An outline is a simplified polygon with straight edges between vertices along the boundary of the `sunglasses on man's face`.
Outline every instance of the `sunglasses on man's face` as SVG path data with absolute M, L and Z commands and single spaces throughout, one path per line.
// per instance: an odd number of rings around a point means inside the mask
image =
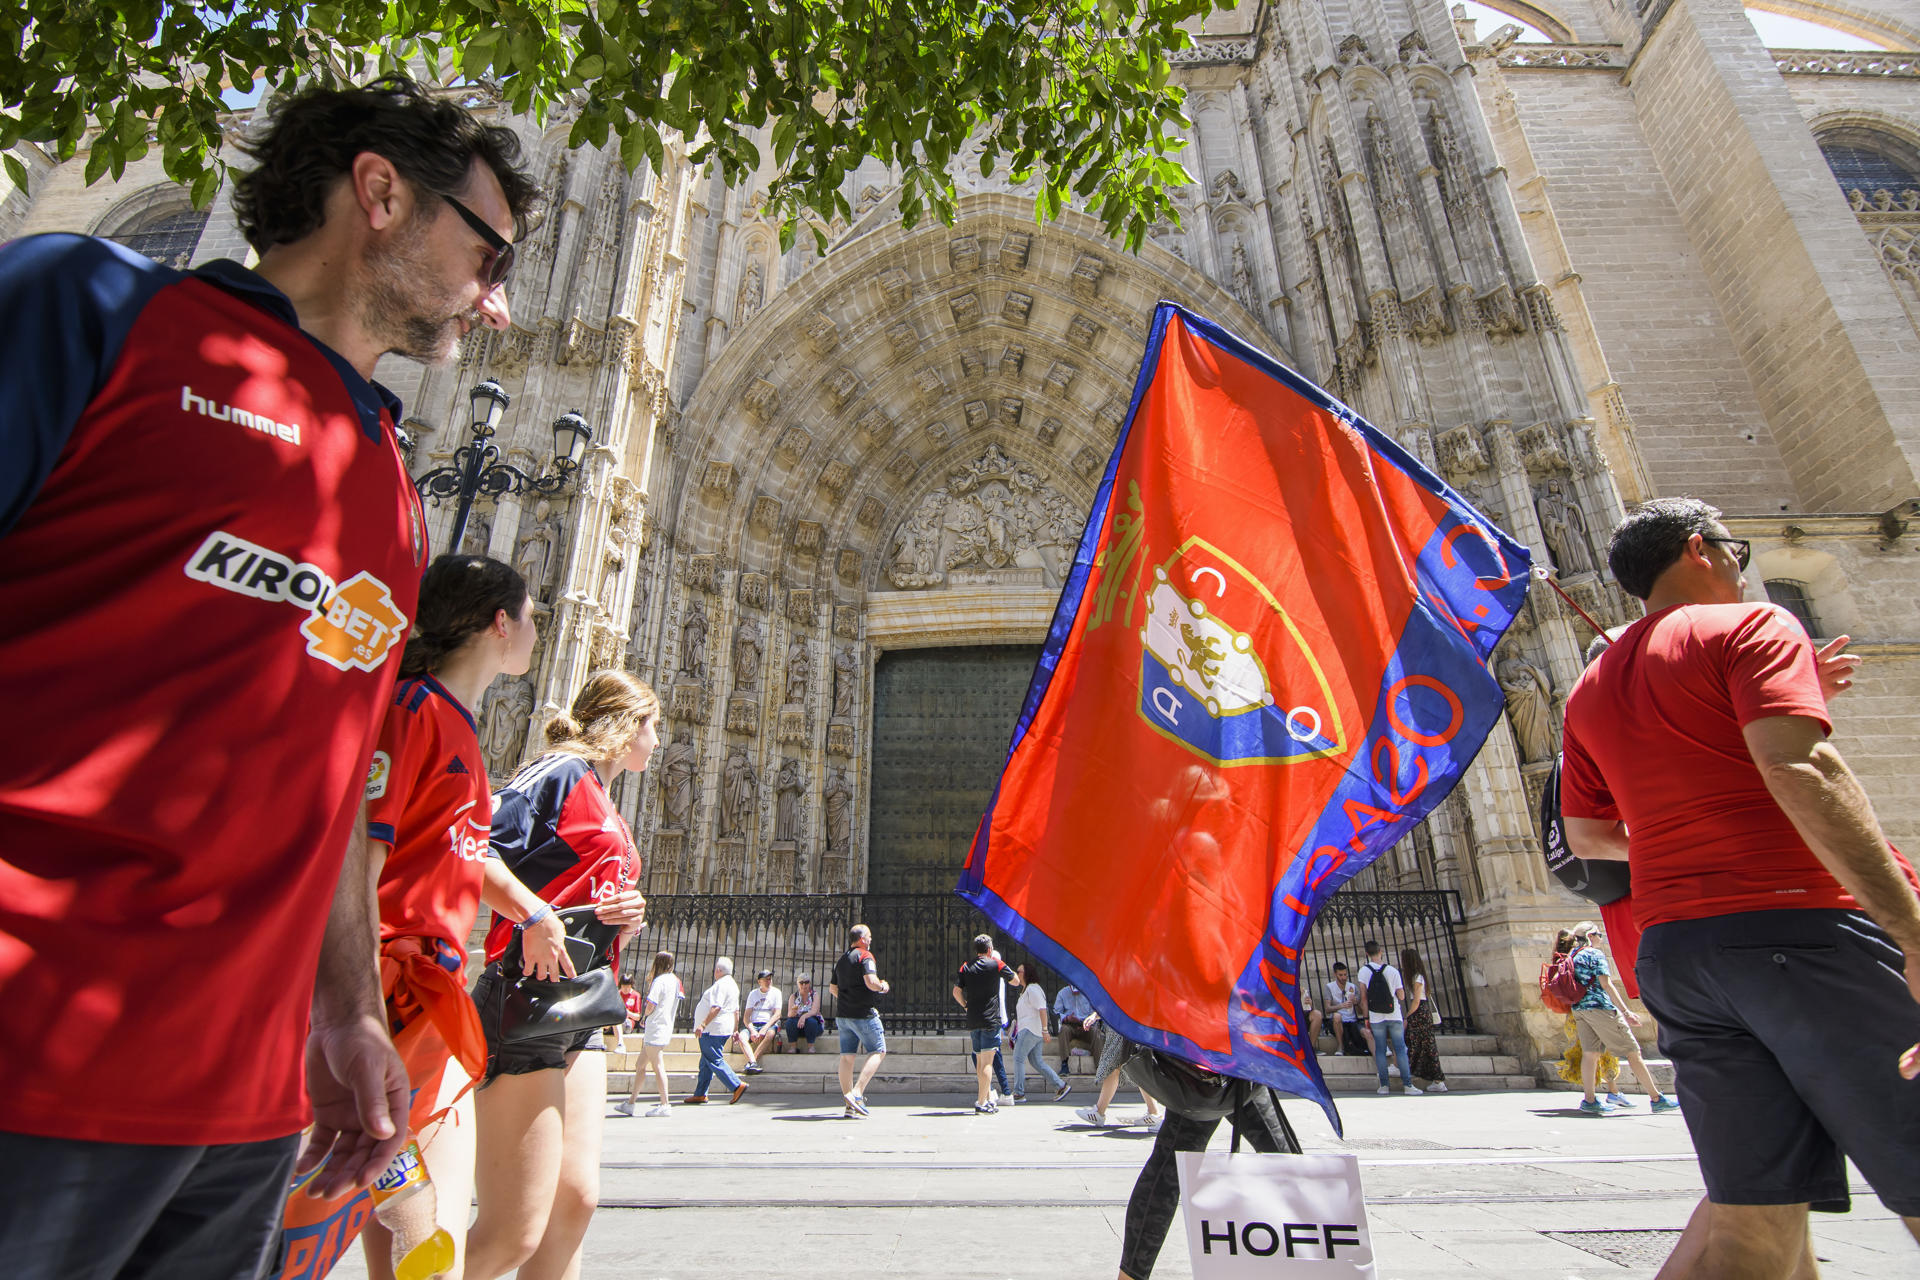
M 503 285 L 516 259 L 514 245 L 500 236 L 494 228 L 460 201 L 452 196 L 441 196 L 487 245 L 492 255 L 480 276 L 490 290 Z
M 1751 545 L 1749 540 L 1705 535 L 1701 535 L 1703 541 L 1720 544 L 1729 547 L 1739 569 L 1743 571 L 1749 566 L 1751 554 Z

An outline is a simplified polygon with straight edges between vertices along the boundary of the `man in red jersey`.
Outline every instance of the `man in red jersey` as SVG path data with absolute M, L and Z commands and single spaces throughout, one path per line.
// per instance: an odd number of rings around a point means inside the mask
M 375 961 L 378 934 L 360 796 L 427 555 L 420 509 L 394 438 L 399 405 L 369 378 L 383 352 L 442 361 L 469 327 L 509 323 L 500 287 L 531 192 L 513 136 L 402 80 L 292 98 L 248 149 L 259 164 L 236 188 L 238 224 L 261 256 L 254 271 L 228 261 L 181 273 L 86 236 L 35 236 L 0 247 L 0 583 L 0 704 L 20 731 L 0 736 L 0 998 L 9 1026 L 0 1066 L 0 1255 L 10 1276 L 251 1278 L 267 1263 L 302 1128 L 315 1125 L 303 1166 L 328 1162 L 311 1186 L 326 1195 L 376 1176 L 404 1137 L 408 1081 L 388 1037 Z
M 1807 1225 L 1808 1207 L 1843 1211 L 1848 1205 L 1847 1156 L 1920 1239 L 1920 1085 L 1905 1083 L 1920 1071 L 1920 901 L 1911 867 L 1885 840 L 1864 791 L 1832 746 L 1818 660 L 1809 638 L 1785 609 L 1743 600 L 1748 544 L 1730 536 L 1713 507 L 1689 498 L 1644 503 L 1614 532 L 1608 561 L 1622 588 L 1646 602 L 1647 616 L 1626 629 L 1578 681 L 1566 704 L 1562 801 L 1571 849 L 1579 858 L 1627 858 L 1632 870 L 1634 916 L 1643 931 L 1636 969 L 1644 1001 L 1658 1022 L 1709 1193 L 1661 1275 L 1758 1279 L 1816 1274 Z M 1844 1047 L 1827 1034 L 1833 1008 L 1857 1010 Z

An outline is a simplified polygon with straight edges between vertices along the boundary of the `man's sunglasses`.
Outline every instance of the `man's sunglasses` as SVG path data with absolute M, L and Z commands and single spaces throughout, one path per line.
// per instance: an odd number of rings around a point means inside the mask
M 482 278 L 491 290 L 505 283 L 515 260 L 515 246 L 500 236 L 495 229 L 455 197 L 443 195 L 442 197 L 482 239 L 493 253 Z
M 1751 545 L 1749 540 L 1705 535 L 1701 535 L 1703 541 L 1725 545 L 1730 548 L 1739 569 L 1744 570 L 1748 568 L 1751 556 Z

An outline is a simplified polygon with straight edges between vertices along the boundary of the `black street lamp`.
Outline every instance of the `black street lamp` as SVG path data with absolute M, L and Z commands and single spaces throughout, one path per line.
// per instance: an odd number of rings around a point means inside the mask
M 426 472 L 414 479 L 417 490 L 437 504 L 443 499 L 457 497 L 458 505 L 450 546 L 456 552 L 462 545 L 473 499 L 482 492 L 492 497 L 531 490 L 549 496 L 562 492 L 580 469 L 593 433 L 579 412 L 567 412 L 553 423 L 554 443 L 553 472 L 534 477 L 501 460 L 493 438 L 511 397 L 495 382 L 489 379 L 470 391 L 472 442 L 457 449 L 450 464 Z

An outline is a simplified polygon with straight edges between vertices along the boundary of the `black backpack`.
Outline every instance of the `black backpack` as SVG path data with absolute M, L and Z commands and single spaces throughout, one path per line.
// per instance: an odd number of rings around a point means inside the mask
M 1397 1007 L 1392 989 L 1384 976 L 1384 966 L 1373 966 L 1373 971 L 1366 988 L 1368 1004 L 1370 1013 L 1390 1013 Z
M 1566 840 L 1560 800 L 1561 759 L 1557 758 L 1543 788 L 1539 815 L 1543 854 L 1549 871 L 1569 889 L 1597 905 L 1607 905 L 1627 895 L 1631 889 L 1629 865 L 1625 862 L 1602 860 L 1584 860 L 1573 856 Z

